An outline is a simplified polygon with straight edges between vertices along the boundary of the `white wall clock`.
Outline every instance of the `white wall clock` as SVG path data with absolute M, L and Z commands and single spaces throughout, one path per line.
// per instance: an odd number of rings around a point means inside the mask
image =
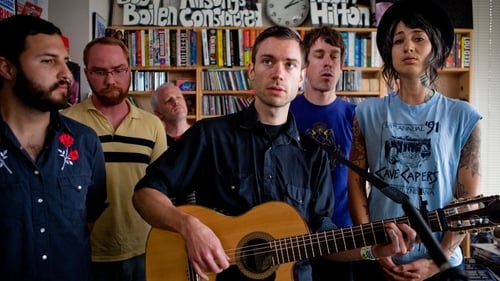
M 270 21 L 277 25 L 293 27 L 300 26 L 306 19 L 309 13 L 310 0 L 267 0 L 266 7 L 266 14 Z

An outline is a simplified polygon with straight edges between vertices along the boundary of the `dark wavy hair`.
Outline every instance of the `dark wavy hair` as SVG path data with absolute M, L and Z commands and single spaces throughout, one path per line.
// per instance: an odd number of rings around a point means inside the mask
M 398 23 L 401 22 L 410 28 L 420 28 L 426 33 L 430 40 L 432 47 L 432 49 L 426 70 L 426 72 L 421 78 L 422 84 L 429 86 L 437 80 L 438 76 L 438 70 L 444 66 L 447 57 L 450 52 L 450 49 L 447 45 L 439 29 L 434 27 L 423 15 L 419 14 L 403 13 L 400 17 L 394 20 L 390 25 L 387 33 L 389 36 L 385 37 L 382 46 L 379 51 L 382 59 L 384 63 L 382 72 L 384 79 L 389 86 L 393 87 L 395 82 L 399 77 L 399 73 L 394 68 L 392 61 L 392 54 L 393 40 L 395 29 Z

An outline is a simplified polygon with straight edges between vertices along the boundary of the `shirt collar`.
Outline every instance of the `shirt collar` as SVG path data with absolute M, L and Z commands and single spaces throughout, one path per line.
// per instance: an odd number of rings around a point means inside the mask
M 65 131 L 72 135 L 74 135 L 74 133 L 70 128 L 67 123 L 67 120 L 63 118 L 62 117 L 58 110 L 54 110 L 50 112 L 50 121 L 48 129 L 49 135 L 54 135 L 59 133 L 63 131 Z M 11 132 L 11 130 L 8 124 L 4 121 L 2 116 L 0 114 L 0 129 L 4 135 L 8 136 Z
M 140 109 L 136 106 L 132 104 L 128 98 L 126 98 L 125 101 L 127 104 L 129 108 L 129 112 L 127 116 L 134 119 L 139 119 L 141 118 Z M 95 106 L 92 101 L 91 97 L 88 97 L 88 98 L 81 102 L 81 103 L 85 104 L 85 107 L 90 111 L 99 111 Z
M 253 101 L 247 109 L 240 112 L 237 117 L 237 121 L 240 128 L 247 130 L 256 130 L 257 126 L 261 124 L 258 117 L 254 102 Z M 292 141 L 300 146 L 300 134 L 298 129 L 296 125 L 295 119 L 292 113 L 289 110 L 288 114 L 287 121 L 285 125 L 286 129 L 284 134 Z

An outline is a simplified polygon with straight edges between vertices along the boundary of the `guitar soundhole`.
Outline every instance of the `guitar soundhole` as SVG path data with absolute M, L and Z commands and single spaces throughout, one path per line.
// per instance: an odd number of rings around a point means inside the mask
M 240 270 L 237 265 L 232 265 L 227 269 L 220 273 L 216 275 L 216 281 L 271 281 L 275 280 L 276 277 L 274 271 L 270 276 L 266 277 L 257 277 L 256 279 L 252 278 L 249 277 L 244 274 Z
M 253 280 L 273 280 L 274 278 L 266 279 L 273 276 L 277 267 L 273 262 L 274 254 L 268 242 L 275 239 L 267 233 L 259 232 L 254 232 L 244 237 L 239 243 L 236 258 L 237 256 L 237 266 L 242 273 Z

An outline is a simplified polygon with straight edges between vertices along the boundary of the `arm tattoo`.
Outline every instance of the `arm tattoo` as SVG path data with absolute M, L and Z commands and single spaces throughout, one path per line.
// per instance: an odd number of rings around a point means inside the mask
M 469 192 L 470 190 L 468 187 L 466 182 L 468 177 L 471 179 L 475 178 L 480 177 L 480 132 L 479 125 L 476 125 L 463 148 L 462 148 L 460 156 L 460 160 L 458 164 L 458 173 L 466 177 L 466 178 L 457 177 L 455 188 L 455 196 L 458 198 L 465 198 L 470 196 Z
M 350 156 L 351 161 L 352 161 L 357 164 L 366 161 L 366 145 L 365 140 L 361 132 L 358 121 L 356 117 L 354 117 L 353 124 L 353 138 Z
M 480 141 L 481 141 L 479 129 L 477 125 L 473 130 L 461 152 L 459 165 L 459 169 L 465 168 L 470 170 L 472 176 L 480 176 Z

